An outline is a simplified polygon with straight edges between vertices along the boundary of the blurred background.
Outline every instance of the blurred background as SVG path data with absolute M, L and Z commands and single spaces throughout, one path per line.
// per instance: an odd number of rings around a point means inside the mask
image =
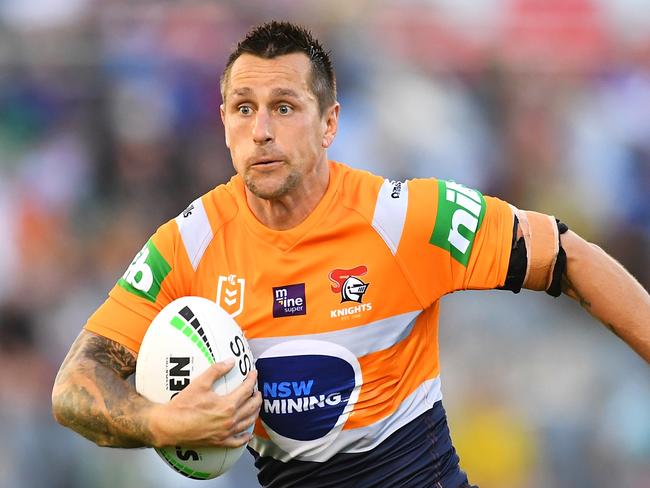
M 330 157 L 397 179 L 419 176 L 451 178 L 517 205 L 561 216 L 573 229 L 612 252 L 648 288 L 650 284 L 650 4 L 645 0 L 434 0 L 230 1 L 2 0 L 0 10 L 0 258 L 0 487 L 156 487 L 199 486 L 173 472 L 150 450 L 104 450 L 54 423 L 49 410 L 53 378 L 72 340 L 155 228 L 184 209 L 187 203 L 233 175 L 218 114 L 218 79 L 230 50 L 252 25 L 268 19 L 287 19 L 307 24 L 331 50 L 337 71 L 342 122 Z M 523 292 L 467 292 L 444 298 L 441 325 L 443 394 L 462 465 L 481 488 L 650 487 L 650 377 L 647 364 L 568 299 Z M 246 454 L 230 473 L 206 487 L 255 487 L 251 457 Z

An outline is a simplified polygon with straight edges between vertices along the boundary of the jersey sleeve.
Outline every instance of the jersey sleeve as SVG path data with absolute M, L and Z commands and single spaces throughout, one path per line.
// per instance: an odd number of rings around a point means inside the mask
M 415 291 L 423 305 L 427 306 L 446 294 L 459 290 L 474 289 L 493 289 L 504 285 L 507 274 L 511 250 L 514 219 L 511 207 L 505 202 L 497 198 L 485 196 L 479 192 L 454 182 L 432 179 L 408 180 L 408 201 L 403 231 L 396 256 L 413 284 Z
M 85 325 L 85 329 L 115 341 L 137 352 L 147 329 L 152 320 L 162 308 L 175 299 L 189 294 L 192 266 L 184 249 L 176 220 L 171 220 L 160 227 L 137 254 L 122 276 L 109 293 L 107 300 L 93 313 Z

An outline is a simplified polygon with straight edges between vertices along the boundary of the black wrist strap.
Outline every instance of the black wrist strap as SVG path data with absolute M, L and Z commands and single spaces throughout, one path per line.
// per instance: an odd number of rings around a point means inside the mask
M 519 219 L 515 215 L 513 229 L 512 247 L 506 279 L 504 285 L 497 289 L 509 290 L 515 293 L 520 293 L 525 278 L 527 266 L 527 252 L 524 237 L 516 238 L 519 224 Z M 555 297 L 561 296 L 562 277 L 566 270 L 567 257 L 560 240 L 558 244 L 558 253 L 553 271 L 552 281 L 545 293 Z M 556 224 L 558 228 L 558 241 L 560 235 L 568 231 L 568 226 L 556 218 Z
M 515 216 L 514 218 L 512 243 L 511 252 L 507 274 L 505 282 L 503 286 L 498 289 L 509 290 L 515 293 L 519 293 L 523 285 L 527 267 L 527 253 L 524 238 L 520 237 L 517 241 L 517 233 L 519 225 L 519 219 Z
M 551 283 L 549 287 L 546 291 L 546 293 L 554 297 L 560 297 L 562 290 L 562 277 L 566 270 L 567 260 L 566 253 L 562 247 L 560 235 L 568 231 L 568 226 L 556 218 L 556 223 L 558 227 L 559 250 L 554 269 L 553 270 L 553 275 Z

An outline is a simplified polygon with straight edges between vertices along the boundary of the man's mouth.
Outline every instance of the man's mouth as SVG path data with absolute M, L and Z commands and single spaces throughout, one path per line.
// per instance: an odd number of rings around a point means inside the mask
M 268 167 L 276 165 L 282 163 L 282 160 L 278 159 L 261 159 L 263 160 L 258 160 L 253 163 L 251 167 L 257 167 L 259 168 L 264 167 Z

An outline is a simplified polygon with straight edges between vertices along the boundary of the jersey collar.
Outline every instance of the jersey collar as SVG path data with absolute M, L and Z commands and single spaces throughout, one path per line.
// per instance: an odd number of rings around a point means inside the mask
M 343 172 L 341 163 L 329 161 L 330 176 L 328 186 L 325 193 L 320 201 L 308 217 L 295 227 L 285 230 L 274 230 L 261 223 L 249 208 L 246 198 L 243 178 L 239 175 L 234 176 L 231 180 L 233 191 L 240 213 L 244 220 L 247 228 L 258 238 L 284 252 L 288 251 L 304 238 L 326 215 L 333 204 L 339 188 Z

